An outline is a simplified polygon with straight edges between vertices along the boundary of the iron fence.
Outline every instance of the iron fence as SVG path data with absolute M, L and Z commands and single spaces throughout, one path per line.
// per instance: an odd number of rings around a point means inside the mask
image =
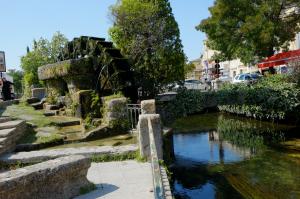
M 139 116 L 141 113 L 141 105 L 139 104 L 127 104 L 128 119 L 129 119 L 131 129 L 134 130 L 135 130 L 138 123 L 139 117 Z

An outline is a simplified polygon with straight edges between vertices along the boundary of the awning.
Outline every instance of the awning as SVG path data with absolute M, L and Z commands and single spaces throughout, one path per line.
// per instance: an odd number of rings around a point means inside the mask
M 270 57 L 269 57 L 258 64 L 258 67 L 261 68 L 266 68 L 271 67 L 288 64 L 288 62 L 295 60 L 300 59 L 300 49 L 298 50 L 291 51 L 280 53 L 279 53 Z

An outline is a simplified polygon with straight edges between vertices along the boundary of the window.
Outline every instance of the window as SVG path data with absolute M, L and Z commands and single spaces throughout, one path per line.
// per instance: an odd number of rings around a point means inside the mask
M 245 80 L 245 75 L 240 75 L 239 78 L 239 80 Z

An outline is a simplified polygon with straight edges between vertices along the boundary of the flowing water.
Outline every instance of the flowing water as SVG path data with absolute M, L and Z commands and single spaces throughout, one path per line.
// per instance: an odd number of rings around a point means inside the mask
M 213 198 L 293 198 L 300 198 L 300 142 L 298 128 L 291 126 L 280 125 L 276 124 L 237 117 L 225 114 L 214 113 L 190 117 L 178 120 L 174 125 L 175 132 L 173 136 L 173 141 L 175 157 L 175 163 L 169 168 L 173 174 L 173 181 L 172 183 L 176 199 L 187 198 L 195 199 L 202 198 L 206 199 Z

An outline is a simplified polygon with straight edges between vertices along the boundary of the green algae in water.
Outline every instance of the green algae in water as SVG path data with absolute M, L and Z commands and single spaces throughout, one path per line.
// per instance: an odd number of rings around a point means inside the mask
M 288 126 L 242 118 L 225 114 L 204 114 L 204 115 L 188 117 L 179 120 L 174 123 L 176 134 L 173 135 L 175 156 L 176 160 L 171 170 L 173 173 L 173 185 L 176 198 L 288 198 L 300 198 L 300 157 L 299 142 L 297 138 L 297 130 L 293 130 L 295 127 Z

